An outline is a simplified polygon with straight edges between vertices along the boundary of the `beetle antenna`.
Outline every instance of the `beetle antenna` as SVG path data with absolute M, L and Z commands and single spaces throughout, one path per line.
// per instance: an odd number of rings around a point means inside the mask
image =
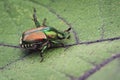
M 37 19 L 36 13 L 36 9 L 34 8 L 33 12 L 34 10 L 33 16 L 33 20 L 36 26 L 36 27 L 40 27 L 40 24 Z
M 71 27 L 66 30 L 65 31 L 65 32 L 69 32 L 71 29 Z

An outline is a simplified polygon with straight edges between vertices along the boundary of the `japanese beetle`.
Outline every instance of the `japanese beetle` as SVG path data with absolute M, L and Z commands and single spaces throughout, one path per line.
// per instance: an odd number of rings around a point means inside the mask
M 36 28 L 31 29 L 24 32 L 23 32 L 22 36 L 20 40 L 20 44 L 21 48 L 27 49 L 30 50 L 40 50 L 40 53 L 41 61 L 43 61 L 43 57 L 42 55 L 43 53 L 46 49 L 51 47 L 55 45 L 60 45 L 58 44 L 65 45 L 60 41 L 63 39 L 68 39 L 70 36 L 70 32 L 68 32 L 72 29 L 70 28 L 68 28 L 68 29 L 64 31 L 60 31 L 52 27 L 46 26 L 46 20 L 45 18 L 43 22 L 41 26 L 38 20 L 37 21 L 36 13 L 36 9 L 34 9 L 33 18 L 33 20 L 36 26 Z

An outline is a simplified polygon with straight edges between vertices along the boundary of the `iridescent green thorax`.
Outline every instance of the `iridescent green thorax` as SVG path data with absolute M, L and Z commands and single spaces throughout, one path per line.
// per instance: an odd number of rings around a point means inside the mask
M 58 39 L 59 37 L 64 38 L 65 37 L 63 32 L 61 32 L 52 27 L 47 27 L 42 30 L 46 35 L 48 38 L 54 39 Z

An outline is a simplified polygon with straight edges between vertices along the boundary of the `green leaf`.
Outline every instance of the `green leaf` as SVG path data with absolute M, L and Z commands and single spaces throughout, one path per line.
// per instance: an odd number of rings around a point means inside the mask
M 0 80 L 70 80 L 68 79 L 76 80 L 74 79 L 84 80 L 88 79 L 89 80 L 119 80 L 120 76 L 119 69 L 119 62 L 120 46 L 120 13 L 120 1 L 118 0 L 16 0 L 1 0 L 0 3 L 1 7 L 0 8 L 1 13 L 0 14 Z M 27 30 L 35 27 L 35 26 L 32 20 L 33 8 L 36 8 L 37 12 L 38 20 L 42 23 L 43 19 L 46 18 L 48 26 L 52 26 L 59 30 L 63 31 L 70 27 L 72 28 L 71 33 L 71 38 L 68 40 L 64 40 L 65 45 L 67 48 L 62 47 L 54 48 L 48 50 L 44 52 L 44 61 L 40 64 L 40 59 L 39 52 L 35 52 L 32 54 L 27 54 L 23 50 L 19 48 L 19 41 L 22 33 Z M 104 62 L 109 59 L 111 60 L 107 63 Z M 96 69 L 99 68 L 97 71 L 92 71 Z M 100 65 L 104 63 L 104 66 Z

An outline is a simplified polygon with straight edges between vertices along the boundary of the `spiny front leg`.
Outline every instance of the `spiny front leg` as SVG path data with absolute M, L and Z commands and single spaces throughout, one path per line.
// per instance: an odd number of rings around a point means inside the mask
M 36 10 L 34 7 L 33 19 L 34 22 L 37 28 L 40 27 L 40 24 L 38 20 L 37 21 Z
M 68 29 L 64 31 L 64 36 L 65 34 L 66 39 L 70 39 L 70 32 L 71 28 L 68 28 Z

